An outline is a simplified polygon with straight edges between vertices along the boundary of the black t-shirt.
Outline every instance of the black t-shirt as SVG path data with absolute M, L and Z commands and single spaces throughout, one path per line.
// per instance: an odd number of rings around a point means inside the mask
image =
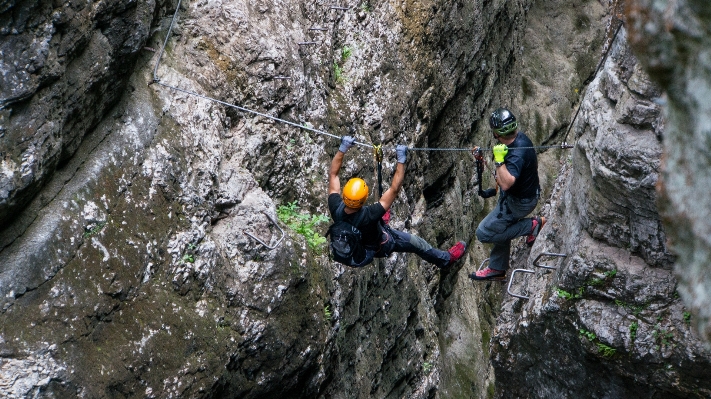
M 539 178 L 537 168 L 537 156 L 534 148 L 516 149 L 518 147 L 533 147 L 533 143 L 523 132 L 519 132 L 514 142 L 508 145 L 509 150 L 505 159 L 506 166 L 510 174 L 516 178 L 516 180 L 512 187 L 506 191 L 507 194 L 522 199 L 535 197 L 539 189 Z
M 340 194 L 336 193 L 331 193 L 328 198 L 328 204 L 331 215 L 334 221 L 344 220 L 348 222 L 354 221 L 358 215 L 364 212 L 360 222 L 356 227 L 361 231 L 363 239 L 363 244 L 367 246 L 376 248 L 380 245 L 381 231 L 379 226 L 379 222 L 386 211 L 378 201 L 372 205 L 362 207 L 359 211 L 351 214 L 346 214 L 343 209 L 337 214 L 338 209 L 343 202 Z

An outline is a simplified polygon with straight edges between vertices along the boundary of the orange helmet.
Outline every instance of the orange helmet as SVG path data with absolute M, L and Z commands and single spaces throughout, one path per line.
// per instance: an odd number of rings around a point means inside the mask
M 357 209 L 362 207 L 368 196 L 369 190 L 364 180 L 360 178 L 351 178 L 346 184 L 342 193 L 342 198 L 346 206 Z

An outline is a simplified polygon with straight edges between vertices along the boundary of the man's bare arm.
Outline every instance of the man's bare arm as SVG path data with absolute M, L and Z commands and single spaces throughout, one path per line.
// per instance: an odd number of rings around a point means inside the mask
M 405 170 L 405 165 L 402 163 L 397 163 L 396 170 L 394 175 L 390 186 L 382 196 L 379 201 L 380 203 L 386 211 L 389 209 L 396 198 L 402 186 L 404 180 Z
M 345 154 L 339 150 L 334 157 L 331 164 L 329 172 L 329 183 L 328 187 L 329 191 L 329 195 L 335 193 L 340 193 L 341 188 L 338 174 L 342 165 L 343 159 Z

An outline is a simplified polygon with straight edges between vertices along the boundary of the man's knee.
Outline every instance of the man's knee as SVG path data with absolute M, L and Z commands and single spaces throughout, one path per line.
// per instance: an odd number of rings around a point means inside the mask
M 481 224 L 480 224 L 475 233 L 478 240 L 483 243 L 490 243 L 492 238 L 490 234 L 483 228 Z

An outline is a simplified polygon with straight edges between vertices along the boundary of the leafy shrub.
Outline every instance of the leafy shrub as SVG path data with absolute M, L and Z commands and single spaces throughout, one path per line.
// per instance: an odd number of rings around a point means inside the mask
M 304 236 L 309 247 L 314 250 L 321 250 L 327 241 L 325 237 L 315 230 L 316 226 L 329 221 L 328 215 L 312 215 L 307 212 L 297 212 L 298 206 L 296 201 L 278 207 L 277 212 L 278 218 L 290 228 L 299 234 Z

